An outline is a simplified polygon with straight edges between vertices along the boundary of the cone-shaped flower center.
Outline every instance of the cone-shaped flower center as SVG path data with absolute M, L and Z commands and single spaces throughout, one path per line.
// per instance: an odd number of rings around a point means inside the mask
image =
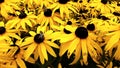
M 4 27 L 0 27 L 0 34 L 4 34 L 6 31 L 6 29 Z
M 101 0 L 101 3 L 106 4 L 107 4 L 107 0 Z
M 64 28 L 64 32 L 67 34 L 68 34 L 72 33 L 68 30 Z
M 43 34 L 38 34 L 34 36 L 34 41 L 39 44 L 40 43 L 44 41 L 44 39 L 45 39 Z
M 5 0 L 0 0 L 0 3 L 3 3 L 4 1 Z
M 88 32 L 86 28 L 84 27 L 78 27 L 75 32 L 75 35 L 81 39 L 84 39 L 88 37 Z
M 91 31 L 95 30 L 95 26 L 92 22 L 92 24 L 88 24 L 87 27 L 87 29 Z
M 72 23 L 73 22 L 69 21 L 68 20 L 67 25 L 72 25 Z
M 58 2 L 61 4 L 65 4 L 70 0 L 59 0 Z
M 44 11 L 44 15 L 47 17 L 50 17 L 52 14 L 52 10 L 51 9 L 47 9 Z
M 21 11 L 19 17 L 21 19 L 25 18 L 27 15 L 24 11 Z

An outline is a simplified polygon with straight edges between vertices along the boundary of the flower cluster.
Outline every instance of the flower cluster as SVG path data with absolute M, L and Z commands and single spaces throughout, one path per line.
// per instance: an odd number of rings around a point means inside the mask
M 88 66 L 92 63 L 88 60 L 91 60 L 95 67 L 106 68 L 120 67 L 120 55 L 119 57 L 120 50 L 120 34 L 119 36 L 120 30 L 120 3 L 116 1 L 104 0 L 1 0 L 0 3 L 0 57 L 0 68 L 26 68 L 30 65 L 27 64 L 34 64 L 39 63 L 39 66 L 52 67 L 58 67 L 58 68 L 74 66 L 76 64 L 83 67 Z

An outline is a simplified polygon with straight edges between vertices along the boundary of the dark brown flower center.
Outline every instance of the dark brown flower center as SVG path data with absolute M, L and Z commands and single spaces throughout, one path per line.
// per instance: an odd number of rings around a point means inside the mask
M 73 22 L 69 21 L 68 20 L 67 25 L 72 25 L 72 23 Z
M 58 2 L 61 4 L 65 4 L 70 0 L 59 0 Z
M 0 0 L 0 3 L 3 3 L 4 1 L 5 0 Z
M 81 39 L 84 39 L 88 37 L 88 32 L 86 28 L 84 27 L 78 27 L 75 32 L 75 35 Z
M 6 31 L 6 29 L 4 27 L 0 27 L 0 34 L 4 34 Z
M 40 42 L 41 44 L 44 40 L 45 39 L 43 34 L 36 34 L 34 37 L 34 41 L 39 44 Z
M 107 0 L 101 0 L 101 3 L 106 4 L 107 4 Z
M 47 17 L 50 17 L 52 14 L 52 10 L 51 9 L 47 9 L 44 11 L 44 15 Z
M 95 30 L 95 26 L 92 22 L 92 24 L 88 24 L 87 27 L 87 29 L 91 31 Z
M 21 11 L 19 17 L 21 19 L 28 17 L 27 16 L 27 14 L 23 11 Z

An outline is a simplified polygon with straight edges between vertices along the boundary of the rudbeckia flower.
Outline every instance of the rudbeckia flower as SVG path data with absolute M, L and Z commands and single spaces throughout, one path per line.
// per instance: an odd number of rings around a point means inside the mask
M 96 10 L 100 11 L 102 13 L 109 13 L 114 11 L 114 9 L 111 5 L 111 4 L 108 3 L 108 0 L 96 0 L 94 1 L 90 1 L 90 6 L 92 6 L 96 8 Z M 99 5 L 98 6 L 98 4 L 99 4 Z
M 8 16 L 10 16 L 8 14 L 9 11 L 11 13 L 14 12 L 14 9 L 21 9 L 15 4 L 16 2 L 20 2 L 20 0 L 15 0 L 13 1 L 13 0 L 10 0 L 8 1 L 8 0 L 2 0 L 0 1 L 0 8 L 1 10 L 0 10 L 0 14 L 7 19 Z M 13 9 L 13 8 L 15 8 Z
M 51 38 L 50 38 L 52 33 L 54 32 L 51 30 L 45 31 L 45 27 L 40 27 L 40 25 L 37 29 L 37 32 L 31 31 L 29 32 L 31 36 L 31 37 L 26 38 L 22 45 L 23 46 L 28 45 L 28 47 L 25 52 L 24 54 L 25 60 L 29 60 L 27 59 L 29 58 L 31 54 L 35 54 L 34 55 L 35 60 L 37 60 L 39 56 L 40 60 L 40 61 L 43 65 L 45 62 L 45 60 L 48 60 L 48 57 L 47 52 L 54 57 L 56 57 L 57 56 L 52 48 L 52 47 L 57 48 L 59 48 L 59 46 L 53 42 L 49 41 Z
M 30 28 L 31 27 L 35 24 L 36 24 L 35 18 L 36 20 L 37 17 L 33 14 L 31 13 L 33 12 L 23 11 L 24 10 L 20 11 L 20 14 L 18 11 L 18 15 L 19 16 L 15 17 L 7 22 L 7 25 L 11 28 L 17 28 L 15 29 L 24 28 L 22 29 L 26 30 L 26 26 L 27 24 Z M 17 12 L 16 11 L 16 13 L 17 13 Z
M 70 15 L 71 11 L 75 13 L 77 13 L 76 3 L 73 2 L 69 0 L 57 0 L 57 2 L 53 3 L 49 8 L 53 9 L 53 13 L 57 10 L 59 9 L 60 11 L 60 15 L 63 19 L 64 17 L 65 16 L 69 18 L 69 13 Z
M 24 50 L 26 47 L 21 47 L 18 45 L 16 44 L 18 43 L 11 43 L 13 44 L 9 43 L 9 47 L 10 47 L 8 51 L 4 53 L 2 54 L 4 55 L 0 55 L 0 56 L 3 61 L 0 63 L 2 64 L 1 67 L 8 67 L 19 68 L 17 67 L 23 68 L 27 68 L 24 62 L 24 56 L 23 58 Z M 33 60 L 31 61 L 36 62 L 31 58 L 30 57 L 30 61 Z
M 34 6 L 34 7 L 38 7 L 39 5 L 40 8 L 44 8 L 44 5 L 46 7 L 51 6 L 49 5 L 55 2 L 52 0 L 23 0 L 25 4 L 28 4 L 28 7 L 31 8 Z
M 50 9 L 46 9 L 39 14 L 41 15 L 38 15 L 38 19 L 37 22 L 39 22 L 40 26 L 46 26 L 46 28 L 49 24 L 50 28 L 55 29 L 59 29 L 59 26 L 58 28 L 59 24 L 61 25 L 62 23 L 62 25 L 66 23 L 63 21 L 62 20 L 58 15 L 55 14 L 57 13 L 52 13 L 54 12 Z
M 105 35 L 111 36 L 107 43 L 105 47 L 106 52 L 107 51 L 114 48 L 114 47 L 119 46 L 116 44 L 118 44 L 120 40 L 119 41 L 120 35 L 119 37 L 120 29 L 119 31 L 120 27 L 119 29 L 120 25 L 120 24 L 116 24 L 118 25 L 109 26 L 111 27 L 107 30 L 110 31 Z M 113 32 L 110 32 L 111 31 Z
M 15 33 L 19 32 L 19 30 L 11 29 L 9 27 L 8 28 L 6 24 L 3 24 L 5 23 L 1 21 L 0 24 L 0 40 L 4 40 L 11 41 L 11 38 L 9 37 L 17 38 L 15 39 L 20 39 L 20 37 Z
M 68 58 L 71 58 L 69 57 L 73 54 L 75 54 L 75 57 L 72 63 L 70 64 L 75 64 L 79 59 L 82 55 L 82 59 L 84 63 L 85 64 L 87 65 L 88 63 L 87 58 L 89 53 L 90 55 L 95 62 L 97 62 L 97 60 L 100 56 L 101 53 L 102 55 L 102 51 L 99 45 L 92 39 L 93 35 L 90 35 L 93 33 L 91 33 L 86 29 L 90 29 L 91 30 L 89 27 L 87 28 L 81 26 L 77 27 L 71 27 L 67 26 L 69 27 L 65 27 L 73 33 L 67 34 L 61 34 L 63 35 L 59 37 L 60 41 L 61 44 L 60 49 L 59 55 L 61 56 L 67 51 Z

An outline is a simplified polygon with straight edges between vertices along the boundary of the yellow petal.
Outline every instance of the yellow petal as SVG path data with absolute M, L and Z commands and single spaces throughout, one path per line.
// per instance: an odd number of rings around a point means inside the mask
M 21 38 L 17 35 L 14 33 L 7 33 L 9 36 L 20 40 Z
M 4 27 L 4 22 L 2 20 L 0 23 L 1 28 L 2 27 Z
M 47 30 L 49 31 L 45 32 L 44 36 L 45 34 L 45 38 L 46 37 L 52 34 L 53 32 L 53 30 Z
M 24 54 L 25 60 L 29 60 L 28 59 L 30 56 L 34 51 L 37 46 L 37 44 L 34 44 L 34 43 L 30 45 L 29 46 L 25 52 Z
M 87 60 L 88 54 L 86 42 L 86 39 L 82 39 L 81 42 L 82 51 L 83 61 L 86 65 L 88 64 Z
M 42 53 L 45 59 L 48 60 L 48 57 L 46 49 L 45 44 L 42 43 L 40 44 Z
M 48 53 L 53 56 L 56 57 L 57 57 L 54 51 L 50 46 L 46 45 L 45 46 L 46 48 Z
M 60 49 L 59 55 L 60 57 L 67 51 L 70 44 L 70 42 L 65 42 L 67 43 L 61 44 Z
M 78 49 L 75 47 L 77 47 L 79 42 L 80 42 L 79 38 L 77 38 L 72 41 L 71 42 L 68 49 L 68 58 L 70 58 L 70 57 L 74 51 L 74 50 Z
M 49 41 L 46 41 L 44 42 L 50 46 L 54 47 L 55 48 L 59 48 L 59 46 L 58 45 L 54 43 Z
M 31 57 L 29 57 L 27 61 L 30 63 L 34 63 L 33 64 L 35 63 L 35 59 L 34 59 Z
M 63 6 L 61 6 L 60 9 L 60 15 L 63 20 L 63 18 L 64 14 L 63 16 L 64 10 Z
M 119 38 L 119 34 L 120 32 L 117 33 L 111 37 L 106 46 L 105 47 L 106 52 L 107 51 L 113 47 L 115 43 L 117 43 L 118 42 L 120 37 Z
M 66 35 L 62 35 L 60 41 L 62 43 L 70 41 L 74 39 L 75 37 L 75 35 L 71 34 L 68 35 L 67 33 Z
M 40 60 L 43 65 L 45 62 L 43 54 L 41 48 L 42 50 L 41 46 L 38 46 L 38 52 L 40 59 Z
M 80 41 L 76 48 L 75 53 L 75 58 L 71 64 L 70 62 L 70 65 L 75 64 L 79 59 L 81 55 L 81 48 Z
M 31 20 L 26 20 L 27 25 L 31 27 L 32 27 L 32 25 L 30 21 Z
M 20 68 L 27 68 L 24 62 L 21 58 L 17 58 L 16 61 Z
M 29 34 L 34 37 L 36 34 L 34 31 L 30 31 Z
M 33 37 L 29 37 L 24 39 L 26 40 L 20 44 L 22 45 L 19 46 L 23 46 L 28 45 L 34 42 Z
M 60 62 L 58 65 L 58 68 L 62 68 L 62 66 Z

